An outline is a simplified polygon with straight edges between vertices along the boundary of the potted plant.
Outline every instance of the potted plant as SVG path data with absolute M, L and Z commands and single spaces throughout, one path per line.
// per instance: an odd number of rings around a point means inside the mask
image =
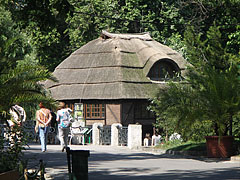
M 170 82 L 167 88 L 161 89 L 152 102 L 152 108 L 159 115 L 164 114 L 165 118 L 167 117 L 169 121 L 176 121 L 175 126 L 178 130 L 178 132 L 189 132 L 195 123 L 202 123 L 207 122 L 208 126 L 211 127 L 213 136 L 206 136 L 208 157 L 228 157 L 233 154 L 232 144 L 233 140 L 232 131 L 232 125 L 233 117 L 240 111 L 240 88 L 239 69 L 238 64 L 240 61 L 238 57 L 228 52 L 226 46 L 224 48 L 224 42 L 222 41 L 221 34 L 218 27 L 214 26 L 208 30 L 206 41 L 201 40 L 202 36 L 194 34 L 194 29 L 189 29 L 185 34 L 188 59 L 191 64 L 188 68 L 185 80 L 180 83 Z
M 211 74 L 209 74 L 209 79 L 207 79 L 208 83 L 205 90 L 201 92 L 201 95 L 205 97 L 206 106 L 202 107 L 201 111 L 206 114 L 205 117 L 211 120 L 213 128 L 214 128 L 215 136 L 206 136 L 207 148 L 208 157 L 230 157 L 233 153 L 233 141 L 232 126 L 233 116 L 239 112 L 240 99 L 239 92 L 239 81 L 237 76 L 238 72 L 238 69 L 236 65 L 232 65 L 229 69 L 219 72 L 215 72 L 215 70 L 211 71 Z

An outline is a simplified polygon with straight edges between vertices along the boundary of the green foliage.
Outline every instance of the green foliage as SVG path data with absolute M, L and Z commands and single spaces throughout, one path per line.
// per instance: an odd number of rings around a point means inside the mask
M 13 27 L 18 28 L 27 35 L 29 41 L 35 50 L 39 62 L 51 71 L 73 51 L 90 41 L 99 37 L 102 30 L 107 30 L 111 32 L 124 33 L 129 33 L 150 32 L 151 36 L 156 40 L 172 47 L 182 53 L 185 57 L 186 51 L 183 42 L 183 34 L 186 29 L 186 25 L 190 24 L 195 26 L 195 31 L 202 33 L 204 38 L 209 27 L 215 23 L 221 27 L 220 31 L 224 32 L 222 39 L 227 46 L 227 51 L 237 54 L 239 51 L 239 21 L 240 17 L 239 12 L 240 2 L 235 0 L 229 0 L 213 1 L 203 0 L 199 1 L 195 0 L 181 0 L 177 1 L 169 0 L 156 0 L 152 1 L 138 0 L 125 0 L 121 1 L 117 0 L 86 0 L 82 1 L 74 0 L 46 0 L 42 1 L 38 0 L 21 1 L 19 0 L 15 1 L 5 0 L 0 6 L 4 7 L 10 11 L 4 17 L 12 16 L 14 23 L 4 26 L 6 28 Z
M 65 21 L 67 17 L 71 12 L 71 6 L 67 0 L 48 0 L 44 1 L 38 0 L 31 0 L 29 1 L 9 1 L 6 7 L 12 12 L 12 16 L 17 25 L 21 30 L 21 31 L 26 33 L 28 37 L 28 40 L 35 50 L 36 51 L 36 55 L 39 60 L 40 64 L 45 66 L 51 71 L 64 59 L 70 54 L 68 47 L 69 45 L 69 37 L 66 31 L 68 25 L 67 25 Z
M 239 26 L 240 14 L 238 13 L 240 10 L 240 0 L 226 0 L 216 1 L 200 0 L 202 1 L 194 0 L 181 0 L 177 2 L 180 16 L 184 19 L 184 21 L 194 26 L 196 31 L 203 34 L 203 37 L 206 37 L 207 32 L 209 28 L 215 24 L 220 27 L 220 31 L 222 32 L 222 41 L 228 46 L 227 48 L 228 52 L 230 52 L 234 54 L 238 54 L 239 50 Z
M 228 35 L 229 41 L 227 42 L 227 46 L 230 52 L 235 52 L 236 54 L 240 52 L 240 25 L 236 25 L 236 31 L 232 32 Z
M 158 148 L 166 150 L 172 148 L 177 147 L 181 145 L 182 145 L 182 141 L 178 140 L 173 140 L 175 141 L 167 141 L 163 142 L 159 145 L 156 146 L 156 148 Z
M 199 143 L 189 141 L 188 142 L 179 144 L 172 146 L 170 146 L 166 149 L 176 151 L 191 151 L 200 152 L 204 151 L 202 152 L 206 151 L 206 143 L 204 142 L 197 142 Z
M 164 121 L 168 122 L 167 127 L 169 129 L 177 130 L 185 139 L 190 136 L 194 139 L 199 139 L 199 135 L 206 134 L 211 134 L 214 129 L 216 135 L 224 135 L 232 133 L 231 125 L 232 125 L 233 116 L 239 112 L 240 104 L 240 94 L 239 87 L 240 83 L 239 78 L 239 70 L 238 66 L 239 62 L 239 58 L 236 56 L 227 52 L 226 46 L 222 46 L 221 33 L 217 27 L 211 27 L 208 32 L 206 41 L 202 41 L 200 35 L 195 35 L 193 29 L 190 29 L 186 35 L 187 54 L 192 65 L 188 69 L 188 73 L 184 82 L 180 83 L 169 83 L 168 88 L 160 90 L 156 97 L 152 102 L 153 104 L 151 108 L 160 119 L 165 118 L 159 125 L 166 129 L 162 124 Z M 196 133 L 196 127 L 200 133 Z M 197 127 L 203 127 L 200 129 Z
M 191 87 L 187 84 L 178 84 L 173 82 L 169 84 L 169 88 L 164 89 L 160 89 L 158 93 L 151 103 L 149 107 L 151 111 L 153 111 L 156 115 L 157 119 L 155 127 L 163 130 L 162 136 L 163 135 L 167 141 L 170 135 L 176 132 L 180 133 L 184 141 L 192 140 L 195 141 L 202 141 L 206 135 L 212 135 L 213 131 L 211 127 L 211 122 L 202 120 L 203 121 L 199 121 L 194 117 L 204 117 L 203 113 L 200 111 L 195 111 L 195 107 L 199 104 L 197 95 Z
M 184 141 L 188 141 L 201 142 L 205 140 L 205 136 L 209 136 L 214 135 L 214 130 L 211 128 L 213 127 L 212 122 L 207 120 L 206 121 L 202 120 L 204 121 L 197 121 L 193 123 L 188 127 L 186 127 L 183 129 L 181 129 L 181 134 Z
M 215 123 L 215 128 L 216 134 L 226 134 L 229 129 L 231 132 L 231 127 L 232 117 L 238 112 L 240 99 L 239 98 L 239 70 L 238 66 L 239 62 L 239 57 L 236 56 L 227 52 L 227 48 L 222 45 L 224 45 L 221 39 L 221 34 L 218 28 L 213 27 L 207 32 L 207 41 L 201 42 L 198 38 L 199 45 L 195 50 L 190 48 L 191 50 L 189 54 L 192 60 L 194 67 L 190 69 L 189 77 L 188 81 L 197 91 L 199 98 L 201 101 L 201 110 L 208 119 Z M 189 47 L 189 43 L 187 46 Z
M 233 119 L 233 130 L 232 130 L 235 137 L 239 137 L 237 138 L 240 139 L 240 114 L 238 114 L 234 116 Z M 239 151 L 240 153 L 240 149 L 239 147 Z
M 13 104 L 18 103 L 24 104 L 32 107 L 32 103 L 37 103 L 40 101 L 44 101 L 53 102 L 54 100 L 50 98 L 40 82 L 48 79 L 55 80 L 51 73 L 43 67 L 38 64 L 34 52 L 31 53 L 31 46 L 28 42 L 26 37 L 23 33 L 19 32 L 19 28 L 14 28 L 15 24 L 11 17 L 11 13 L 0 6 L 0 16 L 5 16 L 6 18 L 0 19 L 0 27 L 1 31 L 0 38 L 0 99 L 0 112 L 8 112 L 9 109 Z
M 35 102 L 36 103 L 40 101 L 46 101 L 51 102 L 55 101 L 51 99 L 46 91 L 43 87 L 43 86 L 40 82 L 48 79 L 55 80 L 51 73 L 47 71 L 44 67 L 37 65 L 20 64 L 17 67 L 9 69 L 3 73 L 0 72 L 0 112 L 5 111 L 7 112 L 8 110 L 13 104 L 18 103 L 31 103 Z M 1 59 L 0 57 L 0 62 L 6 58 L 7 57 L 2 57 Z
M 1 58 L 0 65 L 0 72 L 2 73 L 6 71 L 10 68 L 16 67 L 17 63 L 17 60 L 22 59 L 26 53 L 29 53 L 31 49 L 30 45 L 26 42 L 24 35 L 19 33 L 19 29 L 15 27 L 16 23 L 12 20 L 11 15 L 11 13 L 6 10 L 5 9 L 5 8 L 0 6 L 0 60 Z
M 181 34 L 177 32 L 178 33 L 173 33 L 170 37 L 166 39 L 165 44 L 167 45 L 182 55 L 185 60 L 188 60 L 187 54 L 185 53 L 187 53 L 186 46 L 183 41 L 183 38 Z
M 15 169 L 15 170 L 19 170 L 20 166 L 21 166 L 20 162 L 22 161 L 23 154 L 22 150 L 26 149 L 24 147 L 29 141 L 30 140 L 26 133 L 21 129 L 23 128 L 16 125 L 11 128 L 7 127 L 6 126 L 6 131 L 8 132 L 5 138 L 1 136 L 0 139 L 0 173 Z
M 93 0 L 77 1 L 73 0 L 69 2 L 74 5 L 74 14 L 67 19 L 67 21 L 70 25 L 69 32 L 71 44 L 74 47 L 79 47 L 96 38 L 99 37 L 101 30 L 107 30 L 111 32 L 129 33 L 150 32 L 153 38 L 159 41 L 165 41 L 167 37 L 171 36 L 173 32 L 177 33 L 177 29 L 174 24 L 178 23 L 178 24 L 182 23 L 181 19 L 178 15 L 177 9 L 173 6 L 171 2 L 167 1 L 162 1 L 158 0 L 154 1 L 132 0 L 126 1 L 108 0 L 104 1 L 100 0 L 91 1 Z M 166 25 L 167 23 L 171 23 L 171 26 Z
M 44 88 L 41 82 L 48 79 L 52 80 L 56 80 L 48 70 L 42 66 L 38 64 L 33 53 L 31 53 L 31 47 L 23 33 L 19 32 L 19 28 L 16 28 L 11 18 L 11 14 L 2 7 L 0 5 L 0 16 L 7 16 L 4 20 L 0 19 L 0 32 L 1 30 L 0 39 L 0 85 L 0 124 L 7 124 L 6 120 L 11 118 L 8 112 L 11 106 L 17 103 L 22 105 L 23 103 L 25 107 L 31 107 L 37 104 L 41 101 L 54 105 L 55 101 Z M 22 151 L 30 139 L 24 131 L 22 127 L 15 126 L 13 127 L 6 127 L 6 134 L 3 138 L 1 131 L 0 142 L 0 172 L 4 172 L 9 170 L 21 168 Z

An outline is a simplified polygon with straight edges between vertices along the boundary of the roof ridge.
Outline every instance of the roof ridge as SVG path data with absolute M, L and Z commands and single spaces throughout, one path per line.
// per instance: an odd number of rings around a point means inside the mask
M 149 32 L 140 33 L 128 34 L 124 34 L 112 33 L 108 32 L 105 30 L 103 30 L 100 37 L 102 37 L 104 39 L 110 39 L 108 38 L 114 39 L 118 39 L 116 38 L 123 39 L 128 39 L 126 40 L 134 39 L 138 39 L 147 41 L 151 41 L 153 40 L 150 35 Z

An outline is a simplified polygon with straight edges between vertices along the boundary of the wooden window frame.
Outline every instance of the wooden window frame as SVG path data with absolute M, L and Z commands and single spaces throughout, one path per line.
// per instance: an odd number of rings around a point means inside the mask
M 158 61 L 152 66 L 148 75 L 149 78 L 154 81 L 162 81 L 172 79 L 177 71 L 177 70 L 172 63 L 167 60 L 160 60 L 162 61 Z M 165 71 L 167 72 L 164 72 Z
M 104 120 L 106 116 L 106 108 L 105 104 L 101 104 L 87 103 L 88 104 L 84 104 L 84 118 L 87 120 Z M 99 112 L 99 116 L 96 116 L 96 114 L 98 114 Z M 90 110 L 88 113 L 88 109 Z M 97 106 L 99 107 L 96 107 Z

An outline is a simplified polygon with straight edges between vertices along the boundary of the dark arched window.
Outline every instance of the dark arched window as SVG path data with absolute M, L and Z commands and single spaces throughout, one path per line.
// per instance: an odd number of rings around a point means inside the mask
M 172 79 L 176 74 L 179 70 L 177 66 L 173 64 L 170 60 L 159 60 L 153 65 L 148 74 L 148 76 L 151 80 L 158 81 L 162 81 Z

